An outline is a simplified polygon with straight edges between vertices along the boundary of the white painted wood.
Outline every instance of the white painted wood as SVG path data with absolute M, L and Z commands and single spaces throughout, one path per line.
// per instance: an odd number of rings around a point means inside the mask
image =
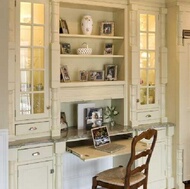
M 4 189 L 8 189 L 9 188 L 8 181 L 8 130 L 2 129 L 0 131 L 0 155 L 1 153 L 0 158 L 0 168 L 1 166 L 0 173 L 0 188 Z
M 45 147 L 32 148 L 28 149 L 24 149 L 18 150 L 18 162 L 29 161 L 38 160 L 46 158 L 51 158 L 53 155 L 53 147 L 51 146 L 43 146 Z
M 45 161 L 47 162 L 42 162 L 33 164 L 23 165 L 18 166 L 18 188 L 21 189 L 31 189 L 35 188 L 38 189 L 53 189 L 53 173 L 52 175 L 51 170 L 53 167 L 53 162 L 51 161 Z

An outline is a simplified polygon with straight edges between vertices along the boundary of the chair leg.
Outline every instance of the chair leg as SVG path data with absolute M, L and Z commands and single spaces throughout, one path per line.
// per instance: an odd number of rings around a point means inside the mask
M 93 182 L 92 189 L 97 189 L 97 183 L 96 176 L 92 178 L 92 184 Z

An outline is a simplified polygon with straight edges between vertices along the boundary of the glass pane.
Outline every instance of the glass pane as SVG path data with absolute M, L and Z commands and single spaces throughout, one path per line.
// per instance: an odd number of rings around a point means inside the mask
M 21 25 L 20 28 L 20 45 L 23 46 L 30 46 L 31 44 L 31 26 L 27 26 Z
M 34 4 L 34 12 L 33 16 L 34 14 L 34 19 L 33 23 L 36 24 L 44 24 L 44 4 Z
M 31 3 L 21 2 L 20 5 L 20 22 L 23 23 L 31 23 Z
M 150 33 L 148 36 L 149 41 L 148 45 L 148 49 L 151 50 L 155 50 L 155 34 L 154 33 Z
M 33 106 L 34 112 L 35 114 L 40 113 L 44 113 L 44 93 L 36 93 L 38 94 L 34 94 L 34 108 Z
M 147 52 L 145 51 L 141 51 L 140 54 L 140 68 L 147 68 Z
M 38 48 L 35 48 L 33 51 L 33 68 L 36 69 L 44 69 L 44 49 L 40 48 L 42 49 Z
M 44 71 L 35 71 L 33 72 L 34 76 L 33 74 L 34 83 L 33 81 L 34 85 L 34 90 L 37 91 L 42 91 L 44 88 Z
M 28 48 L 21 48 L 20 51 L 20 68 L 23 69 L 30 69 L 31 67 L 31 50 Z
M 34 26 L 33 29 L 33 45 L 36 46 L 43 46 L 44 44 L 44 28 L 40 26 Z
M 155 88 L 149 88 L 149 99 L 148 97 L 149 101 L 149 104 L 154 104 L 155 102 Z
M 147 29 L 147 15 L 145 14 L 140 14 L 140 31 L 146 31 Z
M 147 37 L 146 33 L 140 33 L 140 49 L 147 49 Z
M 20 114 L 23 114 L 21 115 L 26 114 L 31 114 L 31 103 L 32 101 L 31 94 L 21 94 L 20 97 Z
M 148 73 L 149 78 L 149 82 L 148 85 L 150 86 L 154 86 L 155 84 L 155 70 L 149 70 Z
M 148 57 L 148 67 L 151 68 L 155 68 L 155 52 L 149 52 Z
M 32 76 L 31 71 L 21 71 L 21 82 L 20 91 L 22 92 L 31 91 L 31 80 L 32 82 L 31 76 L 31 74 Z
M 149 28 L 147 29 L 151 32 L 155 32 L 156 30 L 155 22 L 156 24 L 155 19 L 155 15 L 149 15 L 148 18 Z
M 147 104 L 147 93 L 146 88 L 141 88 L 140 91 L 140 104 L 142 105 Z
M 142 86 L 146 86 L 147 84 L 147 74 L 146 70 L 140 70 L 140 85 Z

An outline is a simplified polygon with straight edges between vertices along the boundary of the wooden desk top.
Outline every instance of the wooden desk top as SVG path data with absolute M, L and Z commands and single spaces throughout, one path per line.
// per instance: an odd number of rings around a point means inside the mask
M 83 146 L 71 147 L 67 147 L 67 151 L 75 155 L 80 158 L 80 159 L 84 161 L 88 161 L 108 157 L 112 157 L 126 154 L 130 154 L 131 152 L 131 145 L 132 139 L 121 139 L 123 140 L 119 140 L 112 142 L 120 144 L 125 145 L 125 147 L 118 151 L 113 153 L 109 153 L 98 150 L 93 147 L 95 146 L 89 145 Z M 140 142 L 137 146 L 138 151 L 142 151 L 142 150 L 146 149 L 146 144 L 142 142 Z

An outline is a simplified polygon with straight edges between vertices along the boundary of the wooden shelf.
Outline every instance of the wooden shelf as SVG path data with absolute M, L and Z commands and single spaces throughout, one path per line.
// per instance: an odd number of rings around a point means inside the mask
M 63 58 L 124 58 L 124 55 L 85 55 L 71 54 L 61 54 L 60 57 Z
M 125 38 L 122 36 L 111 36 L 97 35 L 89 35 L 75 34 L 59 34 L 60 37 L 69 38 L 84 38 L 99 39 L 109 39 L 118 40 L 122 40 Z

